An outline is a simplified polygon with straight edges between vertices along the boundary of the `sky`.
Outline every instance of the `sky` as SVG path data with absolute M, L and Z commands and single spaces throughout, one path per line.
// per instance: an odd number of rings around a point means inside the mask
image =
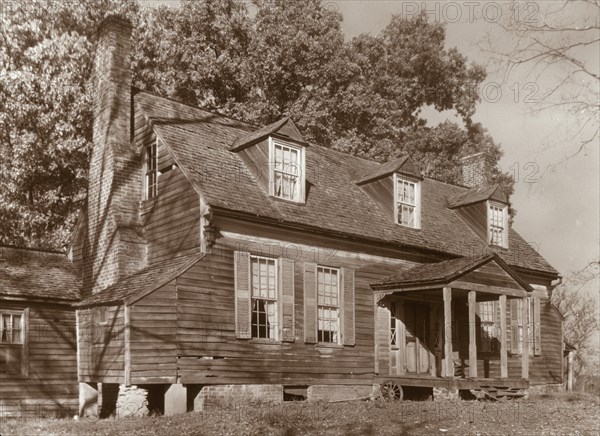
M 581 269 L 599 255 L 600 237 L 600 166 L 599 143 L 591 144 L 588 151 L 564 161 L 574 150 L 573 134 L 578 129 L 574 117 L 563 110 L 549 110 L 532 114 L 532 102 L 546 87 L 556 83 L 557 75 L 551 71 L 539 76 L 526 71 L 517 71 L 503 84 L 502 76 L 490 63 L 490 56 L 481 50 L 481 46 L 490 34 L 493 45 L 503 50 L 509 47 L 511 42 L 504 31 L 495 24 L 498 2 L 461 2 L 350 0 L 338 0 L 329 3 L 329 7 L 339 10 L 344 16 L 343 29 L 349 39 L 361 33 L 378 34 L 394 14 L 411 15 L 419 7 L 425 7 L 431 19 L 447 23 L 446 48 L 455 47 L 470 60 L 486 67 L 488 75 L 483 85 L 488 97 L 478 105 L 474 119 L 488 129 L 495 141 L 501 145 L 504 155 L 500 163 L 501 168 L 516 176 L 515 193 L 510 200 L 518 213 L 513 226 L 529 242 L 554 266 L 564 275 Z M 597 45 L 580 54 L 592 70 L 598 72 L 599 54 Z M 433 109 L 425 111 L 431 126 L 446 119 L 457 120 L 449 113 L 438 113 Z M 520 12 L 514 11 L 515 17 L 541 17 L 543 11 L 530 6 L 525 6 Z M 569 15 L 575 21 L 580 17 Z
M 502 76 L 490 61 L 490 55 L 480 49 L 486 38 L 490 38 L 492 45 L 500 50 L 508 49 L 514 41 L 495 22 L 507 16 L 506 1 L 461 1 L 342 0 L 323 0 L 324 5 L 343 14 L 342 28 L 347 40 L 362 33 L 378 34 L 390 21 L 392 14 L 415 15 L 419 8 L 425 8 L 430 19 L 446 23 L 446 48 L 455 47 L 470 60 L 486 67 L 488 76 L 483 85 L 487 95 L 477 107 L 474 119 L 488 129 L 495 141 L 500 144 L 504 152 L 500 167 L 516 177 L 515 192 L 510 201 L 517 212 L 514 228 L 544 256 L 563 275 L 580 270 L 600 254 L 600 160 L 598 143 L 590 144 L 587 150 L 569 159 L 565 160 L 578 147 L 572 137 L 579 127 L 574 116 L 563 109 L 551 109 L 537 113 L 532 112 L 536 98 L 548 87 L 556 83 L 561 73 L 560 69 L 532 72 L 524 69 L 516 71 L 503 84 Z M 590 19 L 589 11 L 578 9 L 558 12 L 547 19 L 544 13 L 546 5 L 554 6 L 557 2 L 520 2 L 518 8 L 510 11 L 510 17 L 516 20 L 528 19 L 546 25 L 551 20 L 577 24 Z M 599 73 L 600 51 L 596 43 L 575 54 L 593 71 Z M 447 119 L 458 121 L 451 113 L 439 113 L 432 108 L 423 111 L 432 126 Z M 178 5 L 177 1 L 162 1 L 172 6 Z

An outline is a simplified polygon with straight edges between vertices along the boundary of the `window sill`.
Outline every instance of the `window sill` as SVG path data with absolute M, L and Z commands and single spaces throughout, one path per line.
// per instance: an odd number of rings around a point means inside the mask
M 271 345 L 281 345 L 283 341 L 279 340 L 272 339 L 256 338 L 252 338 L 247 341 L 250 343 L 260 344 Z
M 324 348 L 339 349 L 343 349 L 345 345 L 333 343 L 326 343 L 322 342 L 324 343 L 319 343 L 315 344 L 315 348 Z
M 275 196 L 276 195 L 269 195 L 270 198 L 276 201 L 279 201 L 286 204 L 291 204 L 296 205 L 303 206 L 307 203 L 304 201 L 297 201 L 283 198 Z

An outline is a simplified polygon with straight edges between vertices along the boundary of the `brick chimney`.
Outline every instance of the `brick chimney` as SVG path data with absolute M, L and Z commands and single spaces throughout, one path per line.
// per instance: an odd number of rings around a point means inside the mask
M 484 186 L 488 184 L 493 165 L 488 156 L 483 151 L 475 154 L 463 157 L 462 160 L 462 167 L 463 185 L 473 188 Z
M 84 294 L 96 293 L 113 284 L 120 278 L 131 274 L 145 266 L 146 246 L 139 212 L 142 184 L 142 168 L 141 159 L 135 152 L 131 139 L 132 103 L 131 99 L 132 75 L 131 68 L 132 36 L 132 24 L 120 16 L 107 16 L 99 26 L 96 36 L 96 47 L 94 67 L 93 144 L 89 169 L 86 233 L 83 250 L 84 265 L 83 286 Z

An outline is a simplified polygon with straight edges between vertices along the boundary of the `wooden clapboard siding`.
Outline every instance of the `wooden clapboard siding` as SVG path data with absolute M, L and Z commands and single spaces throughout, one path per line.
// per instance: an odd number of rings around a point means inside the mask
M 269 193 L 269 182 L 270 178 L 269 171 L 270 167 L 269 162 L 269 143 L 268 139 L 266 139 L 252 146 L 246 148 L 238 152 L 238 154 L 253 177 L 266 192 Z
M 459 278 L 462 281 L 472 283 L 478 283 L 493 286 L 515 289 L 522 289 L 518 283 L 495 262 L 490 262 Z
M 39 404 L 45 411 L 56 410 L 71 410 L 76 414 L 78 399 L 76 331 L 75 326 L 75 311 L 68 305 L 1 301 L 2 309 L 22 311 L 29 308 L 27 335 L 27 376 L 18 376 L 0 373 L 0 415 L 10 415 L 14 405 L 20 403 Z
M 487 219 L 487 209 L 486 202 L 480 202 L 472 205 L 456 208 L 455 211 L 461 219 L 467 223 L 476 233 L 480 237 L 484 240 L 488 240 Z
M 177 363 L 176 341 L 177 321 L 177 292 L 175 279 L 167 284 L 152 292 L 130 306 L 130 357 L 131 361 L 130 370 L 130 379 L 132 384 L 155 383 L 176 383 Z
M 175 163 L 171 154 L 161 141 L 158 141 L 157 153 L 158 161 L 158 177 L 157 196 L 147 201 L 142 202 L 142 221 L 145 227 L 148 251 L 148 263 L 166 259 L 178 255 L 191 254 L 200 250 L 200 202 L 198 194 L 180 169 L 171 165 Z M 155 142 L 157 137 L 150 125 L 143 118 L 135 119 L 139 126 L 135 132 L 135 144 L 141 149 Z
M 79 381 L 92 382 L 122 383 L 124 379 L 124 357 L 125 323 L 123 305 L 117 306 L 107 306 L 107 317 L 108 321 L 106 325 L 99 325 L 94 318 L 93 314 L 94 308 L 78 310 L 79 334 Z
M 562 383 L 562 359 L 563 349 L 561 329 L 562 329 L 562 321 L 559 315 L 548 300 L 540 300 L 540 307 L 541 337 L 541 356 L 530 356 L 529 369 L 529 376 L 532 384 L 556 383 Z
M 213 251 L 177 279 L 178 309 L 177 339 L 178 355 L 178 374 L 182 383 L 323 383 L 350 383 L 371 384 L 374 371 L 373 293 L 368 285 L 380 277 L 393 273 L 402 261 L 377 263 L 335 255 L 330 256 L 328 266 L 348 268 L 355 270 L 355 346 L 325 347 L 304 342 L 303 328 L 304 314 L 304 262 L 314 260 L 314 253 L 295 252 L 294 260 L 294 298 L 295 342 L 267 343 L 235 338 L 234 249 L 240 246 L 240 241 L 224 238 Z M 281 246 L 272 252 L 273 257 L 280 257 L 285 252 Z
M 363 185 L 360 188 L 372 198 L 389 219 L 394 220 L 394 196 L 393 177 L 390 175 Z

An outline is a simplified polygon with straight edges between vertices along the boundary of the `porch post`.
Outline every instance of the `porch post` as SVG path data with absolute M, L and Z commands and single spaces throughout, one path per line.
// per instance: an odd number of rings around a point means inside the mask
M 453 354 L 452 341 L 452 320 L 451 297 L 451 287 L 444 287 L 443 290 L 444 316 L 444 337 L 445 365 L 445 374 L 447 378 L 453 378 L 454 376 Z
M 529 331 L 528 306 L 528 302 L 526 297 L 521 300 L 521 308 L 522 330 L 522 345 L 521 349 L 522 365 L 522 379 L 529 379 Z
M 477 378 L 477 354 L 476 331 L 476 291 L 469 291 L 468 296 L 468 308 L 469 330 L 469 376 L 472 378 Z
M 506 295 L 500 295 L 499 299 L 500 315 L 500 376 L 502 380 L 508 378 L 507 357 L 507 330 L 506 323 L 506 308 L 507 300 Z

